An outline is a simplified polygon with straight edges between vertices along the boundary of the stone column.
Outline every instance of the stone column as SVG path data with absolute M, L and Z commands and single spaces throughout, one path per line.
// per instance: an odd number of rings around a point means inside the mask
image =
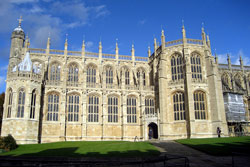
M 184 63 L 185 78 L 184 83 L 185 95 L 186 113 L 187 132 L 187 136 L 188 138 L 192 137 L 193 134 L 195 134 L 195 119 L 194 108 L 194 104 L 192 88 L 192 76 L 190 60 L 189 50 L 184 43 L 183 53 L 184 55 L 185 65 Z

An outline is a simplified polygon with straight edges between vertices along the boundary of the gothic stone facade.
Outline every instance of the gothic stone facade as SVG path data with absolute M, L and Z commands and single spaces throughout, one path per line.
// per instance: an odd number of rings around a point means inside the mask
M 50 37 L 48 40 L 46 49 L 29 48 L 29 41 L 20 25 L 12 32 L 8 73 L 6 83 L 6 92 L 2 130 L 2 136 L 12 134 L 18 143 L 30 143 L 64 141 L 97 140 L 132 140 L 136 138 L 140 140 L 147 140 L 151 138 L 157 138 L 161 140 L 188 138 L 215 137 L 217 127 L 221 128 L 223 136 L 228 136 L 228 128 L 224 105 L 221 75 L 225 72 L 231 76 L 232 70 L 222 68 L 211 54 L 210 41 L 202 28 L 202 40 L 190 39 L 186 38 L 184 26 L 182 30 L 183 36 L 181 40 L 166 42 L 163 30 L 160 47 L 154 39 L 154 52 L 148 51 L 148 57 L 136 57 L 133 45 L 130 56 L 120 55 L 116 44 L 115 54 L 102 54 L 102 44 L 99 42 L 99 53 L 86 52 L 83 40 L 82 51 L 68 51 L 68 44 L 66 38 L 64 50 L 55 50 L 50 48 Z M 240 71 L 240 76 L 245 75 L 244 71 Z M 249 91 L 249 86 L 245 87 Z

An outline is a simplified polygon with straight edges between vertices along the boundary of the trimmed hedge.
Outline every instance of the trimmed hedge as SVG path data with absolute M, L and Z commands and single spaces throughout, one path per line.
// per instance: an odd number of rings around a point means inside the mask
M 8 134 L 10 135 L 4 137 L 0 137 L 0 149 L 4 149 L 5 151 L 9 151 L 17 148 L 17 145 L 15 140 L 12 135 Z

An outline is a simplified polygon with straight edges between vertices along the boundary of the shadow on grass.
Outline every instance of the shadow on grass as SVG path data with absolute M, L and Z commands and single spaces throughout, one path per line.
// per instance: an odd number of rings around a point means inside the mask
M 127 157 L 143 157 L 156 156 L 160 155 L 160 152 L 156 150 L 146 150 L 145 152 L 136 150 L 120 151 L 111 151 L 104 154 L 100 154 L 99 152 L 95 152 L 79 153 L 76 152 L 78 148 L 79 147 L 71 147 L 67 148 L 49 149 L 44 150 L 39 152 L 26 154 L 12 155 L 7 155 L 9 156 L 28 157 L 120 157 L 118 158 Z
M 211 155 L 222 156 L 228 156 L 232 155 L 232 152 L 245 154 L 250 155 L 250 141 L 249 143 L 243 142 L 236 142 L 232 143 L 222 143 L 204 144 L 196 144 L 180 143 L 190 147 L 206 153 Z

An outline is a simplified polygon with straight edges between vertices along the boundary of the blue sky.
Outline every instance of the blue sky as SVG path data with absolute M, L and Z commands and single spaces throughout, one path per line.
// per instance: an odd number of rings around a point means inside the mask
M 239 55 L 242 55 L 245 65 L 250 65 L 250 1 L 246 0 L 164 0 L 150 0 L 88 0 L 84 1 L 76 0 L 67 0 L 63 1 L 55 0 L 0 0 L 0 54 L 1 58 L 0 65 L 0 93 L 5 90 L 6 71 L 8 63 L 11 33 L 18 24 L 17 20 L 21 14 L 23 17 L 22 27 L 26 33 L 30 38 L 32 48 L 45 48 L 48 35 L 50 32 L 52 49 L 64 49 L 65 34 L 68 34 L 68 38 L 69 50 L 81 50 L 82 40 L 85 39 L 87 51 L 98 52 L 98 43 L 101 39 L 104 53 L 114 53 L 116 39 L 118 39 L 119 49 L 119 53 L 125 55 L 130 55 L 132 42 L 135 44 L 135 56 L 147 56 L 147 48 L 150 44 L 152 50 L 154 36 L 160 42 L 161 27 L 165 30 L 166 41 L 176 40 L 182 37 L 181 32 L 182 20 L 184 20 L 187 36 L 187 38 L 201 39 L 201 30 L 202 22 L 204 22 L 205 33 L 209 34 L 213 53 L 215 49 L 221 63 L 226 63 L 226 54 L 231 53 L 232 63 L 239 64 Z

